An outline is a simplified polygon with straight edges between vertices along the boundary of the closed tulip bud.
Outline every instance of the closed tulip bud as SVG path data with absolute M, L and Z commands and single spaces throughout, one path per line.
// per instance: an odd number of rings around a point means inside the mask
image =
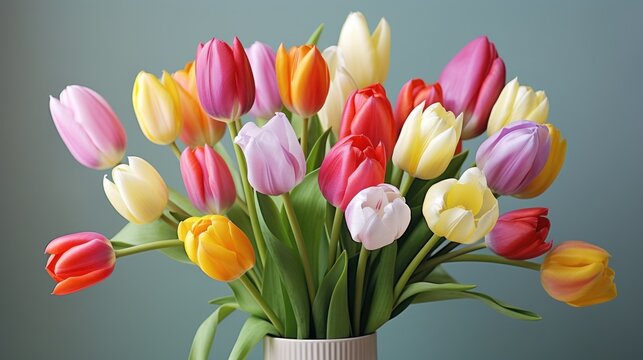
M 76 292 L 93 285 L 107 278 L 113 271 L 115 264 L 115 253 L 109 240 L 101 234 L 90 232 L 81 232 L 60 237 L 51 241 L 47 246 L 45 252 L 50 255 L 46 267 L 47 273 L 58 283 L 51 294 L 58 295 L 64 295 Z
M 391 42 L 390 27 L 386 20 L 382 18 L 371 35 L 368 24 L 364 16 L 361 12 L 352 12 L 348 16 L 341 30 L 337 46 L 339 47 L 344 55 L 347 70 L 353 77 L 358 87 L 361 88 L 376 83 L 384 83 L 388 74 L 390 58 L 390 46 Z
M 107 175 L 103 180 L 103 185 L 107 198 L 120 215 L 133 223 L 140 224 L 150 223 L 158 219 L 164 211 L 168 201 L 168 189 L 163 179 L 153 166 L 139 157 L 128 157 L 129 165 L 122 164 L 115 167 L 112 171 L 113 182 L 107 179 Z
M 236 36 L 231 47 L 223 41 L 214 38 L 198 48 L 195 60 L 195 73 L 199 100 L 206 113 L 212 117 L 228 123 L 239 118 L 252 108 L 255 98 L 255 84 L 250 64 L 243 46 Z
M 255 83 L 255 98 L 254 103 L 249 113 L 256 118 L 268 119 L 274 116 L 275 112 L 280 111 L 282 107 L 281 100 L 277 83 L 275 68 L 275 53 L 273 49 L 266 44 L 259 42 L 254 42 L 246 51 L 253 75 Z
M 386 170 L 386 158 L 385 151 L 381 143 L 374 147 L 369 138 L 363 135 L 352 135 L 342 139 L 331 148 L 324 159 L 320 168 L 318 181 L 321 192 L 328 202 L 344 211 L 349 203 L 357 193 L 366 188 L 383 183 Z
M 487 186 L 484 174 L 476 167 L 467 169 L 458 180 L 454 179 L 446 179 L 431 186 L 427 192 L 423 205 L 423 214 L 429 227 L 434 234 L 444 237 L 450 241 L 465 244 L 473 243 L 484 237 L 495 225 L 499 214 L 497 200 L 491 191 Z
M 180 168 L 184 184 L 191 202 L 202 212 L 220 214 L 224 212 L 233 205 L 236 199 L 236 193 L 234 181 L 225 160 L 210 147 L 206 145 L 202 147 L 198 147 L 194 149 L 186 148 L 183 152 L 180 159 Z
M 287 52 L 282 43 L 278 50 L 276 58 L 276 74 L 279 91 L 283 104 L 292 112 L 304 118 L 310 117 L 319 111 L 325 103 L 330 84 L 330 76 L 328 67 L 322 55 L 315 46 L 307 45 L 292 47 Z
M 196 75 L 195 71 L 194 60 L 186 63 L 183 69 L 175 71 L 172 75 L 173 79 L 183 88 L 188 91 L 191 96 L 198 101 L 198 94 L 196 80 Z
M 551 145 L 550 152 L 544 167 L 536 177 L 518 193 L 513 195 L 518 198 L 532 198 L 540 195 L 548 189 L 557 177 L 564 163 L 566 153 L 567 143 L 565 138 L 563 138 L 559 130 L 550 124 L 544 124 L 548 128 L 551 141 Z
M 547 120 L 549 109 L 548 99 L 544 91 L 534 91 L 531 87 L 519 84 L 517 78 L 513 78 L 503 89 L 494 105 L 490 114 L 487 129 L 487 134 L 492 135 L 502 128 L 515 121 L 520 120 L 529 120 L 543 125 Z
M 445 171 L 458 147 L 462 126 L 462 113 L 457 118 L 451 111 L 446 111 L 440 103 L 434 103 L 423 111 L 424 104 L 420 103 L 411 113 L 404 124 L 394 150 L 392 160 L 397 167 L 407 172 L 413 177 L 427 180 L 438 177 Z
M 343 110 L 340 135 L 340 139 L 352 135 L 357 135 L 361 134 L 367 136 L 373 144 L 382 143 L 387 154 L 387 158 L 390 158 L 397 138 L 397 128 L 393 114 L 391 103 L 386 96 L 385 88 L 379 84 L 374 84 L 365 88 L 353 92 L 349 97 Z
M 240 146 L 244 153 L 248 168 L 248 180 L 251 186 L 260 193 L 268 195 L 280 195 L 290 191 L 303 180 L 306 172 L 306 162 L 302 148 L 290 123 L 283 113 L 277 113 L 266 125 L 260 128 L 253 123 L 246 123 L 239 132 L 238 136 L 234 139 L 234 143 Z
M 164 70 L 161 81 L 152 74 L 141 71 L 137 76 L 133 87 L 132 100 L 135 113 L 140 127 L 146 138 L 155 144 L 164 145 L 170 144 L 176 140 L 180 133 L 183 121 L 180 105 L 179 92 L 179 87 L 169 74 Z
M 427 84 L 421 79 L 412 79 L 405 83 L 399 92 L 394 112 L 395 118 L 398 128 L 398 130 L 401 129 L 412 110 L 422 103 L 424 103 L 424 109 L 436 102 L 443 103 L 442 89 L 439 83 Z
M 215 280 L 226 282 L 233 281 L 241 276 L 255 265 L 255 254 L 249 239 L 235 224 L 225 217 L 220 215 L 208 215 L 201 217 L 192 217 L 185 220 L 180 223 L 177 231 L 179 239 L 184 242 L 185 251 L 191 261 L 200 267 L 202 271 Z
M 580 241 L 567 241 L 555 247 L 545 258 L 541 266 L 541 283 L 546 292 L 555 299 L 575 307 L 583 307 L 603 303 L 614 299 L 617 295 L 617 290 L 614 281 L 615 272 L 608 265 L 610 255 L 607 251 L 595 245 Z
M 343 109 L 350 94 L 358 88 L 355 82 L 347 69 L 340 49 L 335 46 L 332 46 L 324 50 L 323 56 L 329 66 L 330 82 L 329 91 L 325 103 L 318 113 L 320 121 L 324 129 L 332 128 L 333 133 L 339 134 Z
M 495 226 L 486 237 L 486 246 L 495 253 L 508 259 L 523 260 L 537 257 L 549 251 L 552 246 L 552 242 L 546 242 L 550 227 L 550 222 L 547 216 L 548 212 L 548 208 L 528 208 L 511 211 L 500 216 Z
M 113 167 L 120 162 L 124 155 L 126 144 L 126 134 L 122 124 L 110 106 L 102 96 L 90 89 L 82 86 L 73 85 L 67 87 L 61 92 L 59 100 L 50 95 L 50 110 L 53 121 L 63 141 L 74 158 L 83 165 L 89 168 L 101 170 Z
M 388 184 L 381 184 L 377 186 L 367 188 L 359 192 L 348 204 L 345 215 L 348 228 L 354 241 L 359 242 L 368 250 L 376 250 L 388 245 L 402 236 L 410 223 L 411 217 L 411 211 L 398 189 Z
M 534 180 L 544 167 L 549 156 L 551 144 L 548 128 L 530 121 L 515 122 L 504 128 L 483 142 L 476 153 L 476 164 L 485 173 L 489 186 L 495 193 L 503 195 L 511 195 L 519 193 Z
M 441 74 L 438 81 L 442 87 L 445 108 L 457 114 L 464 113 L 464 122 L 462 135 L 463 139 L 469 139 L 477 136 L 485 131 L 491 110 L 505 83 L 505 66 L 503 61 L 499 56 L 493 43 L 490 42 L 486 36 L 481 36 L 468 44 L 446 65 Z

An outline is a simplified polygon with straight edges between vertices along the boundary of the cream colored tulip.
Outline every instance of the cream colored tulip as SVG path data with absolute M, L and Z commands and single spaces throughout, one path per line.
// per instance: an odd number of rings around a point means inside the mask
M 466 170 L 458 180 L 452 178 L 444 180 L 430 187 L 426 195 L 423 206 L 423 214 L 428 225 L 434 234 L 442 236 L 451 241 L 464 244 L 474 243 L 485 236 L 495 225 L 499 215 L 498 203 L 492 192 L 487 186 L 485 177 L 481 170 L 475 167 Z
M 386 20 L 382 18 L 373 33 L 370 33 L 368 24 L 364 16 L 361 12 L 352 12 L 348 16 L 341 30 L 337 46 L 341 49 L 343 55 L 346 63 L 346 68 L 353 77 L 358 87 L 362 88 L 375 83 L 382 83 L 386 80 L 389 68 L 390 54 L 390 27 Z
M 454 155 L 461 133 L 463 121 L 463 115 L 455 116 L 452 112 L 448 111 L 439 103 L 433 103 L 423 111 L 424 101 L 414 109 L 405 121 L 393 152 L 392 160 L 395 165 L 413 177 L 428 180 L 440 176 L 446 169 Z
M 343 109 L 347 99 L 352 92 L 358 89 L 357 85 L 347 69 L 340 49 L 336 46 L 332 46 L 324 50 L 322 54 L 328 65 L 331 79 L 329 91 L 325 103 L 318 113 L 320 121 L 324 129 L 332 128 L 332 131 L 337 135 L 339 134 Z
M 128 157 L 129 165 L 122 164 L 115 167 L 112 171 L 112 176 L 113 182 L 108 180 L 106 175 L 103 181 L 104 190 L 108 199 L 117 212 L 132 223 L 141 224 L 150 223 L 158 219 L 164 211 L 168 201 L 168 189 L 163 179 L 153 166 L 141 158 L 135 157 Z
M 543 125 L 547 120 L 549 108 L 548 100 L 544 91 L 535 91 L 531 87 L 519 84 L 518 79 L 515 78 L 508 83 L 504 87 L 492 109 L 487 127 L 487 134 L 490 136 L 509 124 L 515 121 L 522 120 L 529 120 Z
M 183 120 L 180 108 L 180 101 L 178 85 L 168 72 L 164 71 L 161 80 L 151 74 L 141 71 L 137 76 L 134 84 L 132 96 L 134 110 L 140 126 L 145 136 L 153 143 L 161 145 L 168 145 L 174 142 L 180 134 Z

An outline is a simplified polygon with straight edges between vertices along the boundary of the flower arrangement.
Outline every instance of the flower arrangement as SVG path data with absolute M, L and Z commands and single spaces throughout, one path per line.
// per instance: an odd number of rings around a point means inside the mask
M 215 38 L 198 46 L 194 61 L 172 74 L 164 72 L 160 78 L 142 71 L 133 83 L 132 102 L 142 132 L 151 142 L 170 147 L 176 155 L 187 196 L 169 188 L 154 167 L 142 158 L 131 156 L 123 163 L 127 138 L 120 120 L 103 97 L 87 87 L 71 85 L 49 103 L 53 121 L 66 146 L 78 162 L 92 169 L 113 171 L 102 183 L 112 207 L 130 223 L 110 239 L 93 231 L 65 235 L 48 243 L 46 270 L 57 283 L 52 294 L 66 295 L 96 284 L 110 276 L 119 257 L 160 249 L 172 259 L 197 266 L 209 277 L 229 284 L 232 294 L 209 301 L 217 307 L 196 332 L 189 359 L 207 359 L 217 326 L 234 310 L 249 314 L 229 358 L 242 359 L 265 336 L 301 339 L 340 339 L 370 334 L 413 304 L 462 298 L 479 300 L 503 314 L 522 320 L 537 320 L 540 316 L 473 290 L 476 286 L 457 282 L 442 265 L 462 261 L 494 263 L 540 271 L 542 286 L 551 297 L 573 306 L 588 306 L 612 300 L 617 294 L 607 251 L 583 241 L 567 241 L 554 246 L 548 238 L 550 226 L 547 208 L 526 208 L 499 214 L 499 197 L 534 198 L 547 190 L 558 175 L 566 155 L 566 140 L 548 120 L 549 103 L 545 93 L 506 79 L 504 63 L 493 43 L 483 36 L 471 41 L 447 64 L 435 84 L 412 78 L 401 88 L 394 108 L 383 85 L 389 71 L 390 27 L 383 18 L 372 34 L 362 13 L 349 14 L 336 45 L 321 51 L 315 46 L 324 27 L 320 26 L 305 44 L 288 49 L 282 44 L 277 51 L 258 41 L 245 49 L 237 37 L 231 45 Z M 485 134 L 489 136 L 476 151 L 474 164 L 464 167 L 468 155 L 461 142 Z M 227 130 L 233 143 L 234 159 L 220 142 Z M 545 254 L 542 263 L 527 261 Z M 249 113 L 255 121 L 241 121 Z

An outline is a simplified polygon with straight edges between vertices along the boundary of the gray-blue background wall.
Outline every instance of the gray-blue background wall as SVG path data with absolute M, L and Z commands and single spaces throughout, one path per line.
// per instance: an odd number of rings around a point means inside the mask
M 56 95 L 69 83 L 88 85 L 106 96 L 122 119 L 129 134 L 128 154 L 144 157 L 159 169 L 170 185 L 182 189 L 175 158 L 169 149 L 149 143 L 138 128 L 131 106 L 131 86 L 136 73 L 142 69 L 158 74 L 164 69 L 177 70 L 193 56 L 197 43 L 213 36 L 228 40 L 237 34 L 247 46 L 256 39 L 273 45 L 301 43 L 321 21 L 327 26 L 319 45 L 335 44 L 343 21 L 350 10 L 362 10 L 373 25 L 384 15 L 392 27 L 391 70 L 386 85 L 392 99 L 411 76 L 435 80 L 441 68 L 464 44 L 480 34 L 488 34 L 507 64 L 507 80 L 519 75 L 521 82 L 546 90 L 551 104 L 550 118 L 569 139 L 568 160 L 556 184 L 542 197 L 528 201 L 502 199 L 502 210 L 532 206 L 550 206 L 553 240 L 584 239 L 610 250 L 620 295 L 614 302 L 577 310 L 549 298 L 540 287 L 537 273 L 489 265 L 450 265 L 450 269 L 460 279 L 509 302 L 537 311 L 545 318 L 539 322 L 525 322 L 509 319 L 476 302 L 460 301 L 412 307 L 379 331 L 381 359 L 574 359 L 641 358 L 640 339 L 642 292 L 640 283 L 642 178 L 641 141 L 643 126 L 641 111 L 643 8 L 641 1 L 502 1 L 256 1 L 44 1 L 24 0 L 0 3 L 1 78 L 1 150 L 3 165 L 0 177 L 2 230 L 0 270 L 0 354 L 3 359 L 185 359 L 196 327 L 213 309 L 206 300 L 226 293 L 226 286 L 206 278 L 196 267 L 176 263 L 160 254 L 146 254 L 119 261 L 114 275 L 100 285 L 68 297 L 49 296 L 53 283 L 44 271 L 46 242 L 58 235 L 88 229 L 111 235 L 125 223 L 105 199 L 101 184 L 103 173 L 86 169 L 75 162 L 59 139 L 48 112 L 48 94 Z M 226 358 L 244 318 L 236 314 L 219 329 L 212 358 Z M 259 359 L 261 352 L 258 348 L 250 358 Z

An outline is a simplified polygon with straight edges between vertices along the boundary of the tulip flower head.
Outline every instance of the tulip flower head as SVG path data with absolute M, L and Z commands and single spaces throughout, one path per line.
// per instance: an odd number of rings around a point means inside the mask
M 547 216 L 548 212 L 548 208 L 527 208 L 508 212 L 499 217 L 495 226 L 487 235 L 485 240 L 487 247 L 495 253 L 508 259 L 523 260 L 537 257 L 549 251 L 552 246 L 552 242 L 546 242 L 550 227 L 550 222 Z
M 434 234 L 444 237 L 453 242 L 464 244 L 474 243 L 485 236 L 495 226 L 499 213 L 497 200 L 491 191 L 487 186 L 484 174 L 480 169 L 474 167 L 467 170 L 462 174 L 459 180 L 453 179 L 447 179 L 439 182 L 430 187 L 426 195 L 423 206 L 423 214 L 429 227 Z
M 107 278 L 113 271 L 115 264 L 115 253 L 109 240 L 101 234 L 90 232 L 81 232 L 60 237 L 51 241 L 47 246 L 45 252 L 50 255 L 46 267 L 47 273 L 58 283 L 51 294 L 58 295 L 64 295 L 76 292 L 93 285 Z
M 575 307 L 583 307 L 603 303 L 611 300 L 617 296 L 617 290 L 614 281 L 615 272 L 608 265 L 610 254 L 598 246 L 581 241 L 567 241 L 555 247 L 545 258 L 541 267 L 541 283 L 546 292 L 555 299 Z
M 439 83 L 430 84 L 426 84 L 423 80 L 418 78 L 409 80 L 401 89 L 398 95 L 394 113 L 397 126 L 399 131 L 410 114 L 412 110 L 422 103 L 424 103 L 424 109 L 436 102 L 442 103 L 443 101 L 442 89 Z
M 77 85 L 72 85 L 65 88 L 57 99 L 50 95 L 50 111 L 55 126 L 63 141 L 74 158 L 83 165 L 89 168 L 100 170 L 108 169 L 118 164 L 124 156 L 126 144 L 126 134 L 123 126 L 111 107 L 103 97 L 91 89 Z
M 397 132 L 397 128 L 393 114 L 391 103 L 386 96 L 385 88 L 379 84 L 375 84 L 364 88 L 354 91 L 347 100 L 343 110 L 340 135 L 340 139 L 352 135 L 364 135 L 368 137 L 373 144 L 382 143 L 387 154 L 387 158 L 389 158 L 395 145 Z
M 447 168 L 458 146 L 462 127 L 462 113 L 457 118 L 451 111 L 446 111 L 440 103 L 434 103 L 424 110 L 424 103 L 420 103 L 410 114 L 404 124 L 393 153 L 393 163 L 399 168 L 407 172 L 413 177 L 428 180 L 440 176 Z
M 343 109 L 350 94 L 358 88 L 354 80 L 346 68 L 345 62 L 340 49 L 336 46 L 331 46 L 324 50 L 323 56 L 329 67 L 330 81 L 329 91 L 323 107 L 319 110 L 318 115 L 321 123 L 324 129 L 332 128 L 333 133 L 338 135 L 340 130 Z
M 535 91 L 529 86 L 520 85 L 516 77 L 504 87 L 492 109 L 487 127 L 487 134 L 492 135 L 502 128 L 515 121 L 522 120 L 529 120 L 543 125 L 547 120 L 549 108 L 548 100 L 544 91 Z
M 359 192 L 348 204 L 345 215 L 348 228 L 354 241 L 359 242 L 368 250 L 375 250 L 388 245 L 402 236 L 410 223 L 412 212 L 397 188 L 388 184 L 381 184 L 376 186 L 367 188 Z
M 243 46 L 236 36 L 231 47 L 225 42 L 215 38 L 202 45 L 198 48 L 195 60 L 195 73 L 199 100 L 204 110 L 212 117 L 225 122 L 230 122 L 239 118 L 252 108 L 255 98 L 255 82 L 249 61 Z
M 391 40 L 390 27 L 386 20 L 382 18 L 371 35 L 365 16 L 360 12 L 352 12 L 348 16 L 341 30 L 337 45 L 344 55 L 346 68 L 353 77 L 358 87 L 361 88 L 376 83 L 384 83 L 388 74 L 390 58 L 390 48 Z
M 357 193 L 366 188 L 383 183 L 386 170 L 386 157 L 384 149 L 381 143 L 374 147 L 369 138 L 363 135 L 352 135 L 342 139 L 332 147 L 321 164 L 318 181 L 321 192 L 328 202 L 344 211 L 349 203 Z
M 246 123 L 233 142 L 240 146 L 244 153 L 248 167 L 248 179 L 251 186 L 260 193 L 268 195 L 280 195 L 290 191 L 303 180 L 306 172 L 306 163 L 303 151 L 292 126 L 283 113 L 277 113 L 266 125 L 260 128 L 255 123 Z
M 250 47 L 246 49 L 247 56 L 251 67 L 255 83 L 255 98 L 254 103 L 249 112 L 253 117 L 265 119 L 271 118 L 277 111 L 281 110 L 282 105 L 276 78 L 275 67 L 275 53 L 273 49 L 266 44 L 259 42 L 254 42 Z
M 505 83 L 505 66 L 503 60 L 499 57 L 494 44 L 490 42 L 486 36 L 481 36 L 468 44 L 445 66 L 438 80 L 442 88 L 445 108 L 457 114 L 464 113 L 464 121 L 462 135 L 463 139 L 469 139 L 477 136 L 485 131 L 491 110 Z
M 303 118 L 307 118 L 318 112 L 325 103 L 330 84 L 330 75 L 328 67 L 322 55 L 316 47 L 311 45 L 304 45 L 296 47 L 292 47 L 287 51 L 282 43 L 278 50 L 276 58 L 276 74 L 279 91 L 283 104 L 292 112 Z
M 485 174 L 489 186 L 496 194 L 511 195 L 519 193 L 536 178 L 544 167 L 550 154 L 551 142 L 548 127 L 528 121 L 519 121 L 511 124 L 484 141 L 478 149 L 476 155 L 476 164 Z
M 188 91 L 191 96 L 198 101 L 198 94 L 196 80 L 195 63 L 194 61 L 190 61 L 185 64 L 183 69 L 178 70 L 172 74 L 173 79 L 183 88 Z
M 179 239 L 184 242 L 185 251 L 191 261 L 210 277 L 219 281 L 228 282 L 238 278 L 255 265 L 255 254 L 251 243 L 247 236 L 235 224 L 225 217 L 220 215 L 208 215 L 201 217 L 192 217 L 185 220 L 180 223 L 177 230 Z
M 190 199 L 196 208 L 206 213 L 220 214 L 224 212 L 233 205 L 236 199 L 236 193 L 234 181 L 225 160 L 210 147 L 206 145 L 202 147 L 198 147 L 194 149 L 186 148 L 183 152 L 180 159 L 180 168 L 184 184 Z
M 132 223 L 141 224 L 151 223 L 159 218 L 163 212 L 168 202 L 168 189 L 163 179 L 153 166 L 139 157 L 128 157 L 129 165 L 123 164 L 116 166 L 112 171 L 113 182 L 104 177 L 103 182 L 104 190 L 108 199 L 117 212 Z
M 156 144 L 163 145 L 168 145 L 175 141 L 181 131 L 183 120 L 179 95 L 179 86 L 165 70 L 160 80 L 151 74 L 141 71 L 137 76 L 133 87 L 132 100 L 135 113 L 141 129 L 148 140 Z

